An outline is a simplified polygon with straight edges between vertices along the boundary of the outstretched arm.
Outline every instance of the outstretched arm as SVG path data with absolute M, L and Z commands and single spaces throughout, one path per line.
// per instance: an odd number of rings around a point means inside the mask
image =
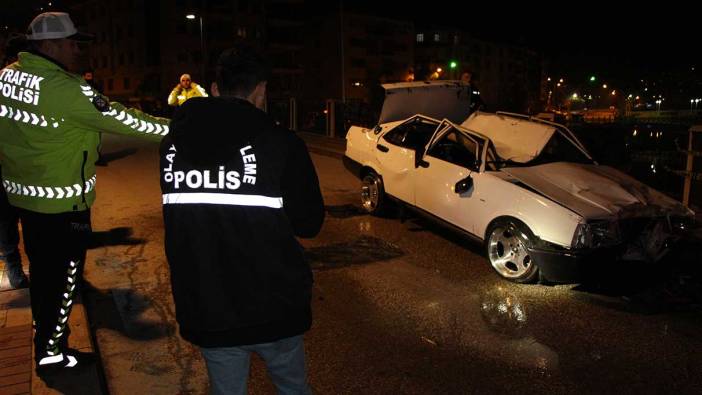
M 168 126 L 169 120 L 164 118 L 155 117 L 133 108 L 129 109 L 117 102 L 109 102 L 108 98 L 95 91 L 87 84 L 72 84 L 65 89 L 73 96 L 66 102 L 71 104 L 71 109 L 66 113 L 71 115 L 66 121 L 74 123 L 77 127 L 103 132 L 137 136 L 156 141 L 160 141 L 163 136 L 167 134 L 169 130 Z

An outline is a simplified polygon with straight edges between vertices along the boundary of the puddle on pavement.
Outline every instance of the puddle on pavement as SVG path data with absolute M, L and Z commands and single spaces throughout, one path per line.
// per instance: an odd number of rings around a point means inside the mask
M 393 259 L 403 256 L 405 253 L 398 247 L 381 239 L 370 236 L 362 236 L 350 242 L 333 244 L 325 246 L 310 248 L 306 250 L 306 255 L 310 261 L 312 269 L 320 270 L 325 269 L 329 269 L 353 265 L 365 264 Z
M 328 205 L 324 207 L 329 217 L 340 219 L 344 219 L 359 216 L 366 214 L 358 207 L 351 204 L 346 204 L 342 205 Z
M 534 369 L 544 375 L 549 375 L 559 371 L 559 355 L 552 349 L 536 340 L 530 333 L 528 326 L 528 312 L 525 304 L 515 295 L 501 287 L 497 287 L 482 294 L 480 304 L 481 317 L 489 330 L 502 336 L 503 340 L 501 348 L 506 354 L 519 357 L 512 360 L 511 363 L 526 368 Z
M 527 312 L 526 308 L 517 297 L 500 288 L 488 291 L 482 295 L 481 306 L 481 315 L 488 328 L 493 331 L 501 334 L 516 338 L 520 338 L 526 336 L 527 319 Z

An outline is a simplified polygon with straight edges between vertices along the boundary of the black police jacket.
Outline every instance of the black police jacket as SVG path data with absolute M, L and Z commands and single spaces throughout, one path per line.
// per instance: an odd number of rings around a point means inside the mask
M 269 116 L 248 102 L 238 98 L 193 98 L 177 109 L 171 122 L 169 135 L 163 139 L 160 149 L 160 168 L 166 253 L 171 272 L 171 281 L 181 337 L 204 348 L 263 343 L 301 334 L 311 327 L 310 309 L 312 274 L 297 237 L 314 237 L 320 230 L 324 217 L 324 207 L 317 176 L 304 142 L 291 131 L 277 127 Z

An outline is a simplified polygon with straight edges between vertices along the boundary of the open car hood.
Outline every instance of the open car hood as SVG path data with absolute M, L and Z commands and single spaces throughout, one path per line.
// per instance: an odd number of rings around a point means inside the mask
M 508 167 L 500 170 L 517 179 L 534 190 L 588 219 L 602 218 L 616 216 L 621 218 L 636 217 L 650 217 L 670 215 L 675 216 L 693 216 L 693 212 L 678 202 L 651 188 L 631 177 L 613 168 L 607 166 L 571 163 L 567 162 L 558 162 L 530 167 Z
M 523 163 L 530 161 L 540 153 L 556 131 L 556 127 L 543 123 L 534 122 L 529 120 L 495 114 L 478 112 L 472 115 L 460 125 L 466 128 L 475 131 L 489 138 L 493 143 L 498 154 L 501 158 Z
M 384 84 L 382 86 L 385 90 L 385 97 L 379 120 L 379 124 L 406 119 L 416 114 L 421 114 L 436 119 L 447 119 L 454 122 L 459 123 L 468 117 L 470 109 L 470 86 L 456 81 L 427 81 L 425 82 L 415 82 Z
M 561 134 L 564 139 L 578 150 L 586 157 L 592 160 L 592 158 L 586 149 L 573 133 L 564 126 L 524 115 L 499 112 L 495 114 L 491 113 L 475 112 L 460 125 L 479 133 L 489 138 L 493 143 L 500 158 L 520 163 L 527 163 L 538 156 L 556 133 Z

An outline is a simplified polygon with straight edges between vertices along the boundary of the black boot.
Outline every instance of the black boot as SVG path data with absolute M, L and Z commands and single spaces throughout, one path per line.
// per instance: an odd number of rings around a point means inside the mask
M 5 262 L 5 271 L 10 283 L 12 287 L 16 289 L 23 288 L 27 288 L 29 285 L 29 281 L 27 277 L 22 268 L 21 261 L 17 260 L 9 260 Z
M 101 166 L 103 167 L 108 166 L 108 162 L 99 152 L 98 154 L 98 158 L 95 163 L 96 166 Z
M 35 368 L 36 372 L 39 377 L 46 378 L 57 374 L 61 375 L 71 371 L 81 370 L 97 363 L 99 359 L 96 353 L 86 352 L 82 352 L 72 349 L 67 349 L 65 352 L 53 357 L 48 356 L 37 361 Z

